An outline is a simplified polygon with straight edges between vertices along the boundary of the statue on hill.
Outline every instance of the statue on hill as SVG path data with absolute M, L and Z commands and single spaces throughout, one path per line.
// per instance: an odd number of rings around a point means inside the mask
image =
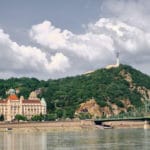
M 116 53 L 116 64 L 114 64 L 106 66 L 106 69 L 116 68 L 119 67 L 120 63 L 119 57 L 120 53 L 118 50 Z

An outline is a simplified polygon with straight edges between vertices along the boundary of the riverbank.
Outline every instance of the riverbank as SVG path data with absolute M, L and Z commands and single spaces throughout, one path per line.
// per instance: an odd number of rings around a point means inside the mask
M 146 122 L 144 121 L 109 121 L 107 122 L 103 122 L 102 125 L 110 126 L 114 128 L 146 128 L 144 127 L 149 128 L 150 128 L 150 126 L 149 122 L 144 123 Z
M 95 127 L 95 125 L 93 121 L 89 120 L 81 120 L 79 121 L 60 121 L 44 122 L 32 122 L 16 123 L 0 123 L 0 129 L 1 133 L 3 131 L 23 131 L 27 132 L 36 131 L 47 131 L 64 130 L 72 130 L 89 129 L 94 129 Z
M 143 121 L 115 121 L 103 122 L 101 126 L 95 124 L 94 121 L 90 120 L 80 120 L 78 121 L 61 121 L 43 122 L 25 122 L 13 123 L 9 123 L 1 122 L 0 125 L 0 132 L 9 131 L 16 131 L 21 132 L 19 131 L 28 132 L 47 131 L 66 130 L 64 131 L 72 130 L 71 131 L 87 129 L 89 130 L 96 129 L 105 129 L 102 127 L 107 126 L 109 126 L 113 128 L 143 128 L 145 127 L 145 122 Z M 150 126 L 148 123 L 146 126 L 148 128 L 150 128 Z

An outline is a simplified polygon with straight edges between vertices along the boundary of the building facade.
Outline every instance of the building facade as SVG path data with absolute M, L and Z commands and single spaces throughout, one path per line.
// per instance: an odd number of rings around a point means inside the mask
M 37 96 L 36 92 L 31 92 L 31 93 L 28 99 L 24 99 L 24 98 L 22 95 L 19 99 L 15 92 L 15 90 L 11 89 L 9 93 L 9 95 L 7 99 L 4 99 L 0 100 L 0 114 L 3 115 L 4 115 L 4 120 L 9 121 L 11 121 L 16 118 L 14 117 L 18 114 L 25 116 L 29 119 L 33 116 L 36 115 L 42 114 L 46 114 L 46 103 L 44 99 L 42 97 L 41 101 Z

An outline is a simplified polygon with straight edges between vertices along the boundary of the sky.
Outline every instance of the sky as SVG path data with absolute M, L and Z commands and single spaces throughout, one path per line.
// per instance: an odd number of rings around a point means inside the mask
M 115 53 L 119 51 L 120 53 L 120 63 L 130 65 L 139 70 L 149 75 L 150 75 L 150 26 L 149 28 L 150 20 L 150 0 L 70 0 L 12 0 L 14 1 L 6 0 L 0 0 L 0 78 L 21 77 L 34 77 L 45 80 L 50 79 L 62 78 L 62 77 L 79 75 L 89 71 L 99 69 L 111 64 L 115 64 Z

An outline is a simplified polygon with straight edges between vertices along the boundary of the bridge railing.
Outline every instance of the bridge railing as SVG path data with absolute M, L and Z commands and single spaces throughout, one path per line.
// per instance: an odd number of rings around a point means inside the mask
M 105 120 L 111 119 L 112 121 L 112 119 L 116 120 L 123 119 L 127 119 L 138 118 L 142 118 L 150 116 L 150 107 L 146 108 L 148 107 L 143 106 L 138 108 L 137 108 L 134 110 L 127 112 L 123 112 L 117 115 L 113 115 L 109 117 L 98 118 L 96 119 Z

